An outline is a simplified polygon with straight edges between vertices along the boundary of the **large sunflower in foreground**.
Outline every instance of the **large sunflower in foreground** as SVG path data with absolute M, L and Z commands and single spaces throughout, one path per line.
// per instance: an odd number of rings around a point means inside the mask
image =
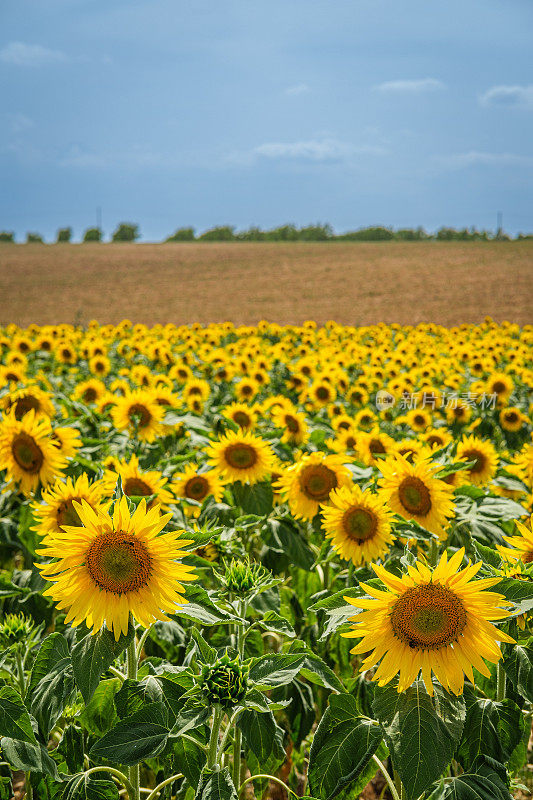
M 0 425 L 0 470 L 7 470 L 7 480 L 17 485 L 24 494 L 29 495 L 37 489 L 39 484 L 46 485 L 62 474 L 62 470 L 66 465 L 66 459 L 52 441 L 52 429 L 48 417 L 36 418 L 35 411 L 31 410 L 18 421 L 14 413 L 5 416 Z
M 319 511 L 320 505 L 328 502 L 332 491 L 342 486 L 349 486 L 351 482 L 351 475 L 348 469 L 343 463 L 343 457 L 335 455 L 326 455 L 320 452 L 314 452 L 304 456 L 292 466 L 288 468 L 277 482 L 274 488 L 279 491 L 283 500 L 288 502 L 292 514 L 298 518 L 312 520 Z
M 127 632 L 130 613 L 146 628 L 156 620 L 167 620 L 165 614 L 175 612 L 179 606 L 187 602 L 181 582 L 193 580 L 192 567 L 186 566 L 179 561 L 186 553 L 181 549 L 192 541 L 180 539 L 181 532 L 161 533 L 172 514 L 160 515 L 158 506 L 146 512 L 145 500 L 141 501 L 134 513 L 130 514 L 127 498 L 123 497 L 115 504 L 112 517 L 99 508 L 95 510 L 85 501 L 73 505 L 84 527 L 65 526 L 63 533 L 44 538 L 39 554 L 47 558 L 58 558 L 54 563 L 37 565 L 43 577 L 54 584 L 43 592 L 53 598 L 59 609 L 67 611 L 65 622 L 76 626 L 84 622 L 96 634 L 104 624 L 113 632 L 116 639 Z
M 453 496 L 453 489 L 443 480 L 435 477 L 435 473 L 442 469 L 442 465 L 430 463 L 429 457 L 420 458 L 411 464 L 402 454 L 382 461 L 379 466 L 382 476 L 379 482 L 383 498 L 393 511 L 407 520 L 414 520 L 429 531 L 441 538 L 445 537 L 444 529 L 447 524 L 447 519 L 452 516 L 454 511 Z
M 448 560 L 446 551 L 433 571 L 420 562 L 409 568 L 409 574 L 398 577 L 377 564 L 372 567 L 385 586 L 385 591 L 361 583 L 369 598 L 344 598 L 351 604 L 363 611 L 351 619 L 354 629 L 342 636 L 362 639 L 350 652 L 355 655 L 370 653 L 362 662 L 361 672 L 378 665 L 372 678 L 381 686 L 389 684 L 399 672 L 398 692 L 406 691 L 421 672 L 428 694 L 433 695 L 432 672 L 444 688 L 457 695 L 462 694 L 465 674 L 474 683 L 473 668 L 486 677 L 491 675 L 483 659 L 496 664 L 502 656 L 498 642 L 515 642 L 512 638 L 494 626 L 492 621 L 505 619 L 509 613 L 505 607 L 510 605 L 502 594 L 485 591 L 501 581 L 501 577 L 472 581 L 483 562 L 471 563 L 459 571 L 465 552 L 463 547 Z
M 268 443 L 262 439 L 248 432 L 234 432 L 230 431 L 220 440 L 211 444 L 207 450 L 208 462 L 222 479 L 229 482 L 240 482 L 253 484 L 264 479 L 272 470 L 274 462 L 274 455 Z
M 382 558 L 387 553 L 394 538 L 391 532 L 391 513 L 379 496 L 367 491 L 363 492 L 357 485 L 350 488 L 345 486 L 332 490 L 329 498 L 330 504 L 322 507 L 323 527 L 326 537 L 330 539 L 333 546 L 344 560 L 351 560 L 355 566 Z

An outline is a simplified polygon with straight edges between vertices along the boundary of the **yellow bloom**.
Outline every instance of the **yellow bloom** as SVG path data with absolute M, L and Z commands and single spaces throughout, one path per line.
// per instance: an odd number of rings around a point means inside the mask
M 172 487 L 177 497 L 187 498 L 202 503 L 208 496 L 213 496 L 216 502 L 220 502 L 224 491 L 224 484 L 219 475 L 213 470 L 205 472 L 199 472 L 198 467 L 192 464 L 185 465 L 184 472 L 174 475 Z M 186 510 L 194 514 L 199 511 L 198 507 L 186 506 Z
M 464 437 L 457 447 L 457 458 L 475 462 L 473 466 L 464 474 L 467 475 L 470 482 L 476 485 L 483 485 L 489 482 L 493 478 L 496 473 L 498 462 L 498 458 L 494 446 L 489 442 L 478 438 L 474 436 Z
M 54 584 L 44 591 L 44 595 L 51 596 L 59 609 L 68 611 L 65 622 L 76 626 L 84 622 L 95 634 L 106 624 L 117 639 L 127 632 L 130 613 L 143 627 L 149 627 L 155 620 L 167 620 L 166 614 L 176 612 L 179 606 L 187 602 L 181 582 L 193 580 L 192 568 L 182 564 L 180 560 L 185 554 L 182 548 L 193 542 L 180 539 L 182 532 L 161 533 L 172 514 L 161 516 L 158 506 L 146 511 L 145 500 L 141 501 L 134 513 L 130 514 L 127 501 L 124 496 L 115 506 L 112 517 L 99 508 L 95 510 L 85 501 L 73 505 L 84 527 L 64 526 L 64 531 L 53 538 L 45 537 L 39 553 L 45 557 L 59 559 L 53 563 L 37 565 L 43 577 Z
M 164 427 L 161 423 L 165 410 L 154 400 L 152 392 L 144 390 L 135 390 L 127 393 L 124 397 L 117 397 L 115 405 L 111 411 L 113 422 L 117 429 L 128 429 L 131 436 L 136 434 L 140 440 L 151 442 L 158 436 L 162 434 Z
M 0 470 L 6 469 L 8 481 L 16 485 L 24 494 L 28 495 L 35 491 L 40 484 L 47 485 L 61 475 L 66 463 L 65 458 L 52 441 L 52 429 L 48 417 L 35 418 L 35 413 L 32 409 L 18 421 L 12 412 L 0 422 Z
M 83 473 L 75 482 L 69 476 L 66 480 L 58 479 L 53 485 L 42 491 L 42 503 L 36 503 L 32 505 L 33 514 L 37 524 L 34 530 L 42 536 L 48 535 L 52 537 L 56 534 L 61 534 L 64 525 L 76 526 L 81 524 L 80 519 L 73 505 L 74 501 L 80 503 L 83 499 L 94 509 L 101 503 L 104 493 L 103 481 L 96 481 L 89 485 L 87 474 Z
M 220 441 L 211 444 L 207 451 L 208 462 L 222 479 L 229 482 L 237 481 L 253 484 L 264 479 L 272 470 L 274 462 L 274 454 L 268 443 L 259 437 L 247 432 L 233 432 L 229 431 Z
M 331 539 L 332 545 L 345 560 L 351 560 L 356 566 L 382 558 L 387 553 L 394 538 L 391 532 L 391 512 L 380 497 L 368 491 L 363 492 L 357 485 L 350 488 L 345 486 L 332 490 L 329 499 L 330 505 L 322 505 L 322 524 L 326 537 Z
M 164 510 L 168 510 L 168 505 L 173 502 L 173 496 L 169 488 L 167 479 L 157 470 L 144 471 L 140 469 L 137 456 L 133 455 L 129 461 L 118 461 L 111 470 L 107 471 L 104 476 L 105 493 L 110 496 L 114 493 L 117 481 L 120 477 L 124 494 L 129 497 L 147 497 L 151 495 L 156 495 L 148 504 L 149 509 L 155 504 L 160 505 Z
M 519 536 L 504 536 L 504 541 L 512 547 L 504 547 L 497 544 L 497 549 L 505 560 L 512 563 L 516 562 L 520 560 L 524 565 L 533 562 L 533 516 L 531 516 L 529 522 L 529 528 L 524 524 L 518 521 L 514 521 L 519 531 Z
M 351 484 L 351 475 L 347 467 L 343 463 L 343 457 L 335 455 L 326 455 L 320 452 L 314 452 L 304 456 L 297 462 L 287 469 L 279 480 L 275 484 L 274 488 L 279 491 L 284 501 L 288 502 L 292 514 L 298 518 L 312 520 L 318 512 L 321 504 L 327 503 L 332 491 L 342 486 L 347 486 Z
M 435 473 L 441 469 L 441 465 L 431 463 L 428 456 L 410 464 L 405 457 L 399 455 L 382 461 L 379 466 L 382 476 L 379 482 L 385 500 L 393 511 L 408 520 L 414 520 L 428 530 L 441 538 L 445 537 L 444 528 L 447 524 L 447 519 L 453 516 L 453 490 L 445 481 L 435 477 Z
M 515 642 L 512 638 L 494 626 L 491 621 L 504 620 L 510 613 L 504 608 L 510 605 L 501 594 L 485 591 L 502 579 L 498 577 L 472 581 L 483 563 L 471 564 L 459 571 L 465 552 L 463 547 L 449 559 L 445 552 L 433 571 L 420 562 L 408 568 L 408 574 L 398 577 L 381 566 L 373 565 L 374 572 L 385 586 L 385 590 L 376 589 L 365 584 L 360 584 L 370 597 L 357 599 L 345 597 L 346 601 L 363 611 L 351 619 L 354 624 L 353 630 L 342 636 L 362 639 L 350 653 L 360 655 L 373 651 L 363 661 L 360 671 L 365 671 L 379 664 L 372 678 L 381 686 L 388 684 L 399 673 L 398 692 L 405 691 L 421 673 L 428 694 L 433 694 L 432 672 L 445 689 L 457 695 L 463 692 L 465 674 L 474 683 L 473 668 L 486 677 L 491 675 L 483 659 L 495 664 L 503 657 L 498 642 Z

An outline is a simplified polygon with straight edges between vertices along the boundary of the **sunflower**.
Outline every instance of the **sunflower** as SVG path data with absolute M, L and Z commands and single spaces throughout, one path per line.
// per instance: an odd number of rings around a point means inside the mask
M 212 470 L 204 472 L 200 472 L 198 467 L 192 464 L 185 465 L 184 472 L 174 475 L 173 483 L 172 487 L 177 497 L 185 498 L 196 501 L 201 504 L 208 496 L 213 496 L 217 504 L 222 499 L 224 488 L 224 483 L 219 474 Z M 186 510 L 194 515 L 199 514 L 199 508 L 192 506 L 186 506 Z
M 105 384 L 98 379 L 93 378 L 82 382 L 77 385 L 73 393 L 73 398 L 87 404 L 92 404 L 96 403 L 106 394 L 107 390 Z
M 165 411 L 155 400 L 152 392 L 145 390 L 128 391 L 124 397 L 117 397 L 115 405 L 111 411 L 113 422 L 116 428 L 121 429 L 128 428 L 130 434 L 136 435 L 140 440 L 151 442 L 164 431 L 161 421 Z
M 103 355 L 96 355 L 89 359 L 89 368 L 92 373 L 101 377 L 108 375 L 111 369 L 111 363 L 107 356 Z
M 493 373 L 488 379 L 486 383 L 486 394 L 491 395 L 496 394 L 498 405 L 504 405 L 512 393 L 514 388 L 514 384 L 512 379 L 507 373 Z
M 432 416 L 430 411 L 422 407 L 420 408 L 411 409 L 405 416 L 405 422 L 411 427 L 413 431 L 422 432 L 431 426 Z
M 357 451 L 363 463 L 369 466 L 378 466 L 384 461 L 383 457 L 396 451 L 397 444 L 390 436 L 380 431 L 378 427 L 374 427 L 370 432 L 359 433 L 357 437 Z
M 67 365 L 72 365 L 76 363 L 78 359 L 75 348 L 65 341 L 61 341 L 56 344 L 55 351 L 56 359 L 61 363 Z
M 71 427 L 56 427 L 53 431 L 51 437 L 53 445 L 59 449 L 62 455 L 68 458 L 73 458 L 82 444 L 80 432 L 76 429 Z
M 297 408 L 290 406 L 276 407 L 272 409 L 272 421 L 275 427 L 283 429 L 282 442 L 287 442 L 290 444 L 301 444 L 308 438 L 308 430 L 305 415 L 297 410 Z
M 10 392 L 2 398 L 1 404 L 8 413 L 12 410 L 17 420 L 19 420 L 32 409 L 35 413 L 36 418 L 43 416 L 51 418 L 55 416 L 55 409 L 49 394 L 35 385 L 32 385 Z
M 26 496 L 37 490 L 39 484 L 46 485 L 62 474 L 62 470 L 66 465 L 66 460 L 52 441 L 52 429 L 48 417 L 36 418 L 35 413 L 32 409 L 21 420 L 17 420 L 14 413 L 5 416 L 0 425 L 0 470 L 6 469 L 8 481 L 16 484 Z
M 63 532 L 53 537 L 45 537 L 38 553 L 48 558 L 59 559 L 53 563 L 37 565 L 43 577 L 54 584 L 44 591 L 44 595 L 51 596 L 59 609 L 67 611 L 65 623 L 75 626 L 85 622 L 95 635 L 105 624 L 113 632 L 116 640 L 128 630 L 130 614 L 144 627 L 148 627 L 156 620 L 168 620 L 164 613 L 174 613 L 186 600 L 181 582 L 193 580 L 192 567 L 185 566 L 179 561 L 185 554 L 182 548 L 193 542 L 180 539 L 181 531 L 162 533 L 172 514 L 161 515 L 157 506 L 147 512 L 145 501 L 141 501 L 134 513 L 130 515 L 127 498 L 123 497 L 114 507 L 113 516 L 108 515 L 100 508 L 94 509 L 86 502 L 74 503 L 74 508 L 82 523 L 82 527 L 65 526 Z
M 503 429 L 509 432 L 516 432 L 521 429 L 526 419 L 518 407 L 506 407 L 501 410 L 499 414 L 500 425 L 501 425 Z
M 307 391 L 307 398 L 313 408 L 322 408 L 334 401 L 337 393 L 337 391 L 326 378 L 319 378 L 313 382 Z
M 352 561 L 355 566 L 382 558 L 388 551 L 394 537 L 391 533 L 391 512 L 379 496 L 367 491 L 363 492 L 357 485 L 350 488 L 345 486 L 332 490 L 329 499 L 330 505 L 322 505 L 322 526 L 326 536 L 343 559 Z
M 76 526 L 81 524 L 80 519 L 74 507 L 73 502 L 85 501 L 94 509 L 101 504 L 105 492 L 103 482 L 99 481 L 89 484 L 87 474 L 83 473 L 75 482 L 69 477 L 65 480 L 59 479 L 42 493 L 42 502 L 32 504 L 33 514 L 37 524 L 34 530 L 41 536 L 53 536 L 61 533 L 64 525 Z M 109 506 L 109 502 L 105 508 Z
M 288 501 L 291 512 L 297 518 L 312 520 L 318 512 L 321 504 L 327 503 L 333 490 L 351 484 L 351 476 L 349 470 L 343 463 L 343 457 L 336 455 L 326 455 L 320 452 L 314 452 L 304 456 L 285 471 L 281 478 L 274 484 L 274 489 L 279 491 L 284 501 Z
M 236 423 L 242 430 L 251 430 L 255 427 L 257 420 L 257 414 L 254 409 L 243 403 L 235 402 L 223 409 L 222 413 L 224 417 Z
M 383 493 L 383 497 L 393 511 L 407 520 L 413 520 L 440 538 L 445 538 L 444 530 L 448 518 L 453 516 L 453 490 L 445 481 L 435 477 L 435 473 L 442 469 L 441 465 L 431 463 L 428 455 L 411 464 L 404 456 L 397 455 L 381 462 L 379 468 L 382 474 L 379 485 Z
M 505 547 L 497 545 L 498 550 L 505 561 L 512 563 L 520 561 L 524 564 L 528 564 L 533 562 L 533 514 L 529 521 L 529 527 L 518 521 L 514 521 L 517 527 L 519 532 L 518 536 L 503 537 L 505 542 L 512 547 Z
M 105 486 L 105 492 L 108 496 L 113 494 L 117 482 L 120 477 L 124 494 L 129 497 L 148 497 L 152 495 L 155 497 L 147 504 L 150 509 L 154 504 L 158 504 L 167 511 L 169 503 L 173 503 L 173 496 L 167 485 L 168 481 L 163 477 L 161 472 L 156 470 L 144 471 L 140 469 L 137 456 L 132 455 L 130 461 L 118 461 L 112 469 L 106 472 L 103 479 Z
M 498 642 L 514 643 L 513 639 L 493 625 L 492 621 L 506 619 L 509 614 L 505 607 L 510 605 L 502 594 L 484 591 L 500 582 L 500 577 L 472 581 L 482 565 L 482 561 L 459 570 L 465 552 L 463 547 L 448 560 L 446 551 L 433 571 L 420 562 L 409 568 L 409 574 L 398 577 L 377 564 L 372 567 L 385 586 L 385 590 L 377 589 L 363 583 L 361 587 L 371 596 L 367 598 L 343 598 L 348 602 L 363 611 L 350 620 L 354 623 L 353 630 L 341 636 L 362 639 L 350 652 L 356 656 L 368 653 L 361 666 L 362 673 L 380 663 L 372 678 L 381 686 L 388 685 L 399 672 L 398 693 L 407 690 L 420 673 L 429 694 L 433 694 L 432 672 L 445 689 L 457 695 L 462 694 L 465 674 L 474 684 L 473 668 L 486 677 L 491 675 L 483 659 L 495 664 L 503 657 Z
M 453 441 L 452 435 L 444 428 L 428 428 L 425 432 L 421 434 L 420 439 L 422 441 L 433 450 L 442 449 Z
M 235 393 L 239 401 L 249 401 L 253 399 L 259 391 L 260 387 L 259 383 L 252 378 L 243 378 L 235 385 Z
M 472 484 L 479 485 L 483 485 L 489 482 L 495 476 L 498 465 L 498 457 L 494 446 L 489 442 L 478 438 L 474 436 L 464 437 L 457 447 L 457 458 L 474 462 L 473 466 L 465 473 Z
M 264 479 L 271 472 L 274 461 L 274 455 L 269 445 L 262 439 L 248 432 L 234 432 L 230 431 L 220 440 L 211 444 L 207 451 L 208 463 L 213 467 L 216 474 L 226 482 L 240 482 L 253 484 Z

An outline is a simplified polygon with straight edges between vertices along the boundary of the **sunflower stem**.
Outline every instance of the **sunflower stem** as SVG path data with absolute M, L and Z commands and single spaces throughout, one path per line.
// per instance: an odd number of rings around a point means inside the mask
M 136 650 L 137 662 L 139 661 L 141 656 L 142 652 L 146 639 L 147 639 L 151 629 L 151 625 L 147 628 L 146 628 L 141 636 L 138 644 Z
M 25 698 L 26 688 L 24 671 L 24 667 L 22 657 L 18 645 L 17 646 L 16 653 L 17 675 L 18 683 L 20 688 L 22 700 Z
M 502 702 L 506 696 L 506 677 L 501 660 L 497 665 L 497 677 L 496 698 L 498 702 Z
M 235 787 L 239 787 L 241 774 L 241 761 L 242 733 L 235 719 L 234 728 L 233 763 L 233 780 Z M 237 630 L 237 649 L 241 660 L 243 660 L 245 643 L 244 629 L 244 625 L 238 625 Z M 244 601 L 240 601 L 238 607 L 238 613 L 240 618 L 245 619 L 247 611 L 247 603 Z
M 350 561 L 348 568 L 346 580 L 346 586 L 348 589 L 351 585 L 353 580 L 354 565 L 353 561 Z
M 274 776 L 267 774 L 260 774 L 248 777 L 241 786 L 237 790 L 238 796 L 243 791 L 247 784 L 252 782 L 256 779 L 268 779 L 274 783 L 284 788 L 287 792 L 291 794 L 295 797 L 298 797 L 295 792 L 280 779 Z
M 217 762 L 217 757 L 218 743 L 220 728 L 224 712 L 221 706 L 218 704 L 214 706 L 213 719 L 209 744 L 207 764 L 207 769 L 212 769 Z
M 138 658 L 135 634 L 127 647 L 127 678 L 133 680 L 137 680 L 138 664 Z M 131 800 L 140 800 L 140 765 L 136 764 L 128 767 L 128 776 L 132 791 Z M 132 622 L 130 614 L 130 623 Z
M 438 557 L 438 544 L 436 538 L 432 537 L 429 542 L 428 561 L 431 567 L 435 567 L 437 563 Z
M 183 773 L 179 773 L 172 776 L 163 781 L 159 784 L 151 791 L 146 800 L 156 800 L 158 795 L 161 790 L 172 783 L 176 780 L 183 777 Z
M 107 772 L 116 778 L 117 780 L 121 782 L 126 789 L 130 798 L 134 798 L 134 789 L 127 777 L 124 773 L 117 769 L 107 766 L 96 766 L 86 771 L 84 776 L 86 776 L 100 772 Z
M 400 796 L 398 792 L 394 782 L 383 763 L 376 755 L 371 756 L 377 765 L 382 773 L 393 798 L 393 800 L 400 800 Z
M 394 782 L 396 794 L 397 795 L 393 795 L 394 800 L 404 800 L 404 791 L 402 782 L 398 772 L 394 768 Z

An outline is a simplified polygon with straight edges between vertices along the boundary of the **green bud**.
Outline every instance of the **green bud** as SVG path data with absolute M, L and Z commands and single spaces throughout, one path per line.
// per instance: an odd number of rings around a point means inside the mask
M 218 704 L 225 708 L 229 708 L 236 705 L 246 696 L 249 668 L 240 664 L 238 658 L 232 661 L 226 653 L 225 655 L 212 665 L 204 666 L 200 678 L 200 685 L 210 705 Z
M 23 644 L 25 645 L 32 634 L 35 627 L 33 621 L 22 614 L 8 614 L 0 625 L 0 649 L 8 649 L 17 645 Z
M 268 575 L 268 571 L 259 563 L 252 563 L 248 560 L 244 561 L 234 559 L 229 563 L 225 563 L 225 571 L 224 575 L 218 575 L 229 592 L 242 597 L 251 594 L 258 588 Z

